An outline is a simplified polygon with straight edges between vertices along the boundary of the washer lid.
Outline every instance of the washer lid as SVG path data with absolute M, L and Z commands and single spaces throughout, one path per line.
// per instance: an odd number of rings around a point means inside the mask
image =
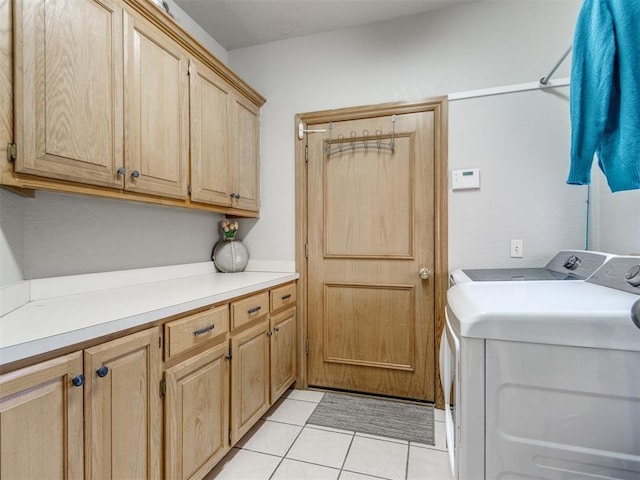
M 454 285 L 448 292 L 448 314 L 453 328 L 463 337 L 504 340 L 625 350 L 640 351 L 640 329 L 636 328 L 631 317 L 631 308 L 638 295 L 586 282 L 473 282 Z

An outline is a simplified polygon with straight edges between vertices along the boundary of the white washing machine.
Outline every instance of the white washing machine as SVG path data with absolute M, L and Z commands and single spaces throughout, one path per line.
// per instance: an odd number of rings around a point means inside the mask
M 544 267 L 534 268 L 509 268 L 487 269 L 459 269 L 452 272 L 450 276 L 450 285 L 475 281 L 544 281 L 567 280 L 585 280 L 590 276 L 609 259 L 614 255 L 600 252 L 581 250 L 561 250 Z
M 585 282 L 461 282 L 449 290 L 445 332 L 441 346 L 441 374 L 445 388 L 447 440 L 454 478 L 464 480 L 487 479 L 611 479 L 640 479 L 640 329 L 632 317 L 632 306 L 640 300 L 640 257 L 612 257 Z

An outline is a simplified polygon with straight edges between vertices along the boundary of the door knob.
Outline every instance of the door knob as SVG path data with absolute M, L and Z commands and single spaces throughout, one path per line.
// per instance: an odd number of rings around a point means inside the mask
M 419 270 L 419 275 L 422 280 L 426 280 L 430 278 L 431 274 L 431 272 L 428 268 L 424 267 Z

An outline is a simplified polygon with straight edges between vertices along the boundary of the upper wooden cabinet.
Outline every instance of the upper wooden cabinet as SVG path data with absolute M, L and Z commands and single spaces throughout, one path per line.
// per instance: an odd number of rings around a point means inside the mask
M 192 61 L 190 69 L 191 143 L 191 178 L 192 186 L 191 197 L 193 201 L 231 206 L 239 209 L 259 211 L 259 107 L 239 95 L 217 74 L 199 62 Z
M 259 111 L 264 99 L 230 71 L 151 2 L 137 0 L 16 0 L 14 20 L 14 105 L 16 153 L 14 163 L 2 169 L 1 183 L 14 187 L 45 189 L 211 210 L 235 215 L 256 216 L 259 208 Z M 0 116 L 11 115 L 3 104 Z
M 191 120 L 190 128 L 191 142 L 191 199 L 198 202 L 231 206 L 231 193 L 229 187 L 231 154 L 229 144 L 232 127 L 231 116 L 233 108 L 231 86 L 218 75 L 200 62 L 192 61 L 190 67 L 190 98 Z
M 127 12 L 125 16 L 125 59 L 124 92 L 125 118 L 124 124 L 125 150 L 125 189 L 137 192 L 181 198 L 188 197 L 187 185 L 189 134 L 189 104 L 188 61 L 186 53 L 182 48 L 144 19 Z
M 107 0 L 57 0 L 53 2 L 42 0 L 31 0 L 14 2 L 15 80 L 15 141 L 17 145 L 16 172 L 25 173 L 97 185 L 116 187 L 123 185 L 117 173 L 118 168 L 123 165 L 123 146 L 122 55 L 123 41 L 122 8 L 118 3 Z
M 232 137 L 231 143 L 232 149 L 231 176 L 230 195 L 233 195 L 232 204 L 237 208 L 258 211 L 259 205 L 259 108 L 239 95 L 233 95 L 233 127 L 231 131 Z

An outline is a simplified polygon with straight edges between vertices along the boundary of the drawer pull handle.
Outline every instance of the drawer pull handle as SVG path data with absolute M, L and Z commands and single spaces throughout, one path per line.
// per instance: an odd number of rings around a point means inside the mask
M 281 300 L 285 301 L 291 298 L 292 295 L 290 294 L 286 294 L 281 297 Z
M 194 336 L 198 336 L 208 332 L 214 329 L 215 325 L 213 324 L 212 324 L 201 328 L 193 332 Z
M 257 307 L 252 308 L 247 311 L 248 314 L 250 315 L 256 313 L 261 310 L 261 306 L 257 306 Z

